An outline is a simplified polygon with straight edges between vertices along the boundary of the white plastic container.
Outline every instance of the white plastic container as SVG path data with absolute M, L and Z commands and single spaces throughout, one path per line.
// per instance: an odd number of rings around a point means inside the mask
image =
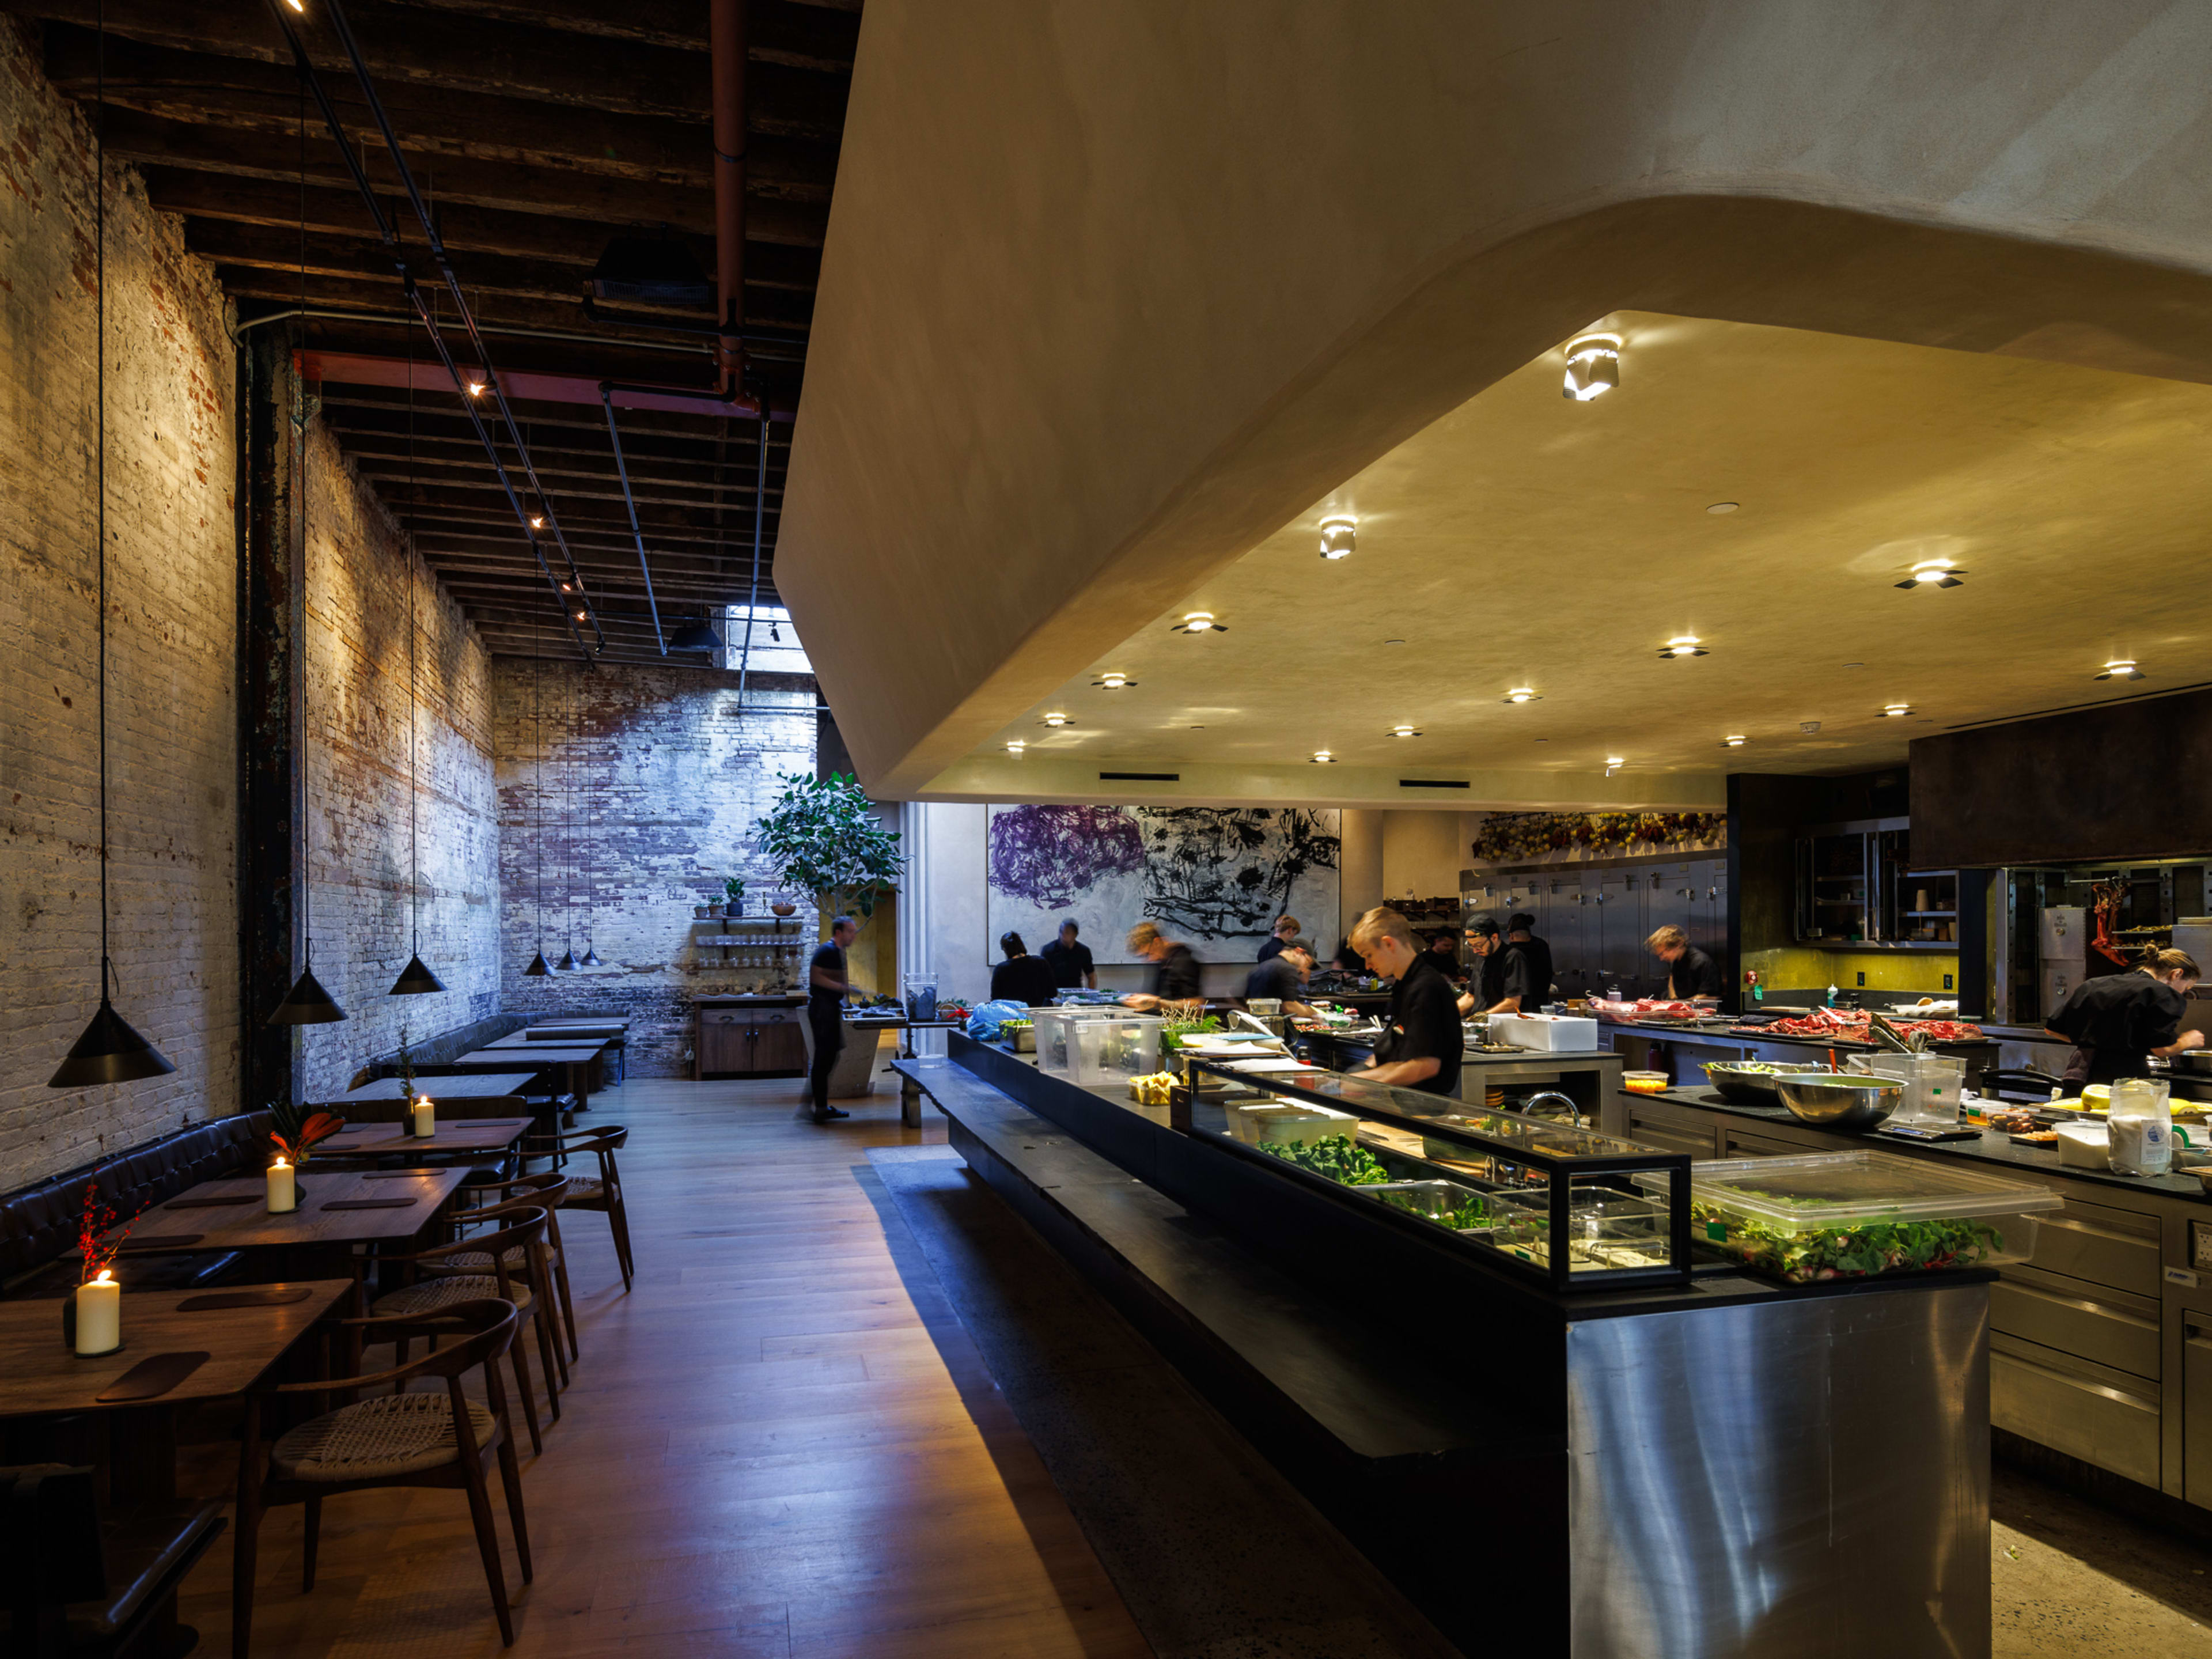
M 1890 1126 L 1940 1127 L 1956 1127 L 1966 1068 L 1965 1060 L 1934 1053 L 1903 1054 L 1887 1052 L 1871 1054 L 1859 1054 L 1850 1056 L 1846 1070 L 1855 1073 L 1898 1078 L 1908 1085 L 1896 1110 L 1887 1121 Z
M 2115 1174 L 2142 1176 L 2162 1176 L 2171 1172 L 2173 1141 L 2169 1102 L 2169 1085 L 2165 1080 L 2123 1079 L 2112 1085 L 2109 1115 L 2109 1169 Z
M 1231 1137 L 1249 1145 L 1285 1144 L 1312 1144 L 1333 1136 L 1355 1137 L 1358 1120 L 1354 1115 L 1309 1103 L 1276 1100 L 1229 1106 L 1225 1110 Z
M 2057 1146 L 2063 1167 L 2108 1170 L 2110 1166 L 2108 1126 L 2102 1122 L 2070 1121 L 2057 1124 Z
M 1161 1036 L 1164 1022 L 1159 1016 L 1103 1009 L 1097 1017 L 1050 1022 L 1050 1036 L 1046 1015 L 1052 1012 L 1041 1008 L 1031 1011 L 1037 1037 L 1038 1069 L 1086 1087 L 1121 1086 L 1132 1077 L 1156 1074 L 1161 1068 Z
M 1597 1049 L 1597 1022 L 1594 1018 L 1534 1014 L 1497 1013 L 1489 1017 L 1489 1040 L 1522 1048 L 1549 1052 L 1580 1052 Z

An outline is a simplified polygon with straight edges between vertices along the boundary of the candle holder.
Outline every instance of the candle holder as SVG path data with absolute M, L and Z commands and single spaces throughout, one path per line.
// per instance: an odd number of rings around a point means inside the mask
M 101 1192 L 96 1180 L 88 1182 L 79 1219 L 79 1253 L 83 1264 L 83 1279 L 72 1293 L 63 1299 L 63 1323 L 65 1345 L 81 1358 L 102 1357 L 120 1351 L 120 1285 L 113 1277 L 113 1263 L 133 1224 L 117 1224 L 119 1213 Z M 78 1348 L 80 1333 L 93 1340 L 112 1335 L 113 1340 L 90 1352 Z M 78 1298 L 87 1291 L 94 1293 L 89 1309 L 91 1329 L 86 1329 Z
M 110 1316 L 114 1326 L 115 1340 L 112 1346 L 94 1351 L 82 1350 L 76 1346 L 80 1324 L 76 1292 L 73 1292 L 62 1302 L 62 1321 L 64 1346 L 79 1358 L 106 1358 L 122 1352 L 126 1346 L 121 1338 L 119 1316 L 119 1295 L 117 1299 L 118 1305 Z M 103 1285 L 112 1284 L 103 1271 L 101 1279 L 79 1285 L 78 1291 L 92 1288 L 96 1284 Z

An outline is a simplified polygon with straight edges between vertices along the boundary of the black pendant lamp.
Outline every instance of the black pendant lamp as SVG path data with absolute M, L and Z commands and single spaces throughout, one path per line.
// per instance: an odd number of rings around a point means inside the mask
M 535 850 L 536 866 L 534 913 L 537 948 L 530 963 L 522 971 L 526 977 L 547 977 L 550 971 L 542 950 L 543 859 L 544 833 L 544 763 L 542 691 L 538 626 L 542 599 L 532 608 L 532 668 L 533 725 L 538 738 L 538 768 L 532 784 L 538 811 L 538 830 Z
M 109 954 L 106 702 L 106 589 L 105 516 L 104 52 L 104 6 L 97 44 L 95 137 L 97 406 L 96 516 L 99 625 L 98 636 L 99 864 L 101 937 L 100 1006 L 87 1027 L 50 1079 L 50 1087 L 63 1088 L 136 1080 L 174 1072 L 175 1066 L 114 1011 L 109 994 L 112 972 Z
M 283 999 L 270 1014 L 266 1024 L 275 1026 L 343 1022 L 348 1017 L 319 981 L 313 970 L 312 888 L 312 823 L 307 799 L 310 769 L 309 725 L 306 699 L 307 638 L 302 590 L 291 632 L 299 657 L 295 705 L 301 729 L 299 815 L 301 866 L 301 921 L 304 957 L 302 971 Z M 303 573 L 308 551 L 307 450 L 310 439 L 305 397 L 302 392 L 295 440 L 298 459 L 295 490 L 300 504 L 300 543 Z M 301 305 L 306 307 L 305 121 L 305 82 L 302 79 L 298 122 L 301 196 Z
M 406 560 L 408 587 L 410 742 L 410 958 L 387 994 L 410 995 L 442 993 L 447 988 L 421 957 L 419 933 L 419 836 L 418 817 L 419 781 L 416 688 L 416 624 L 415 602 L 416 568 L 412 531 L 414 435 L 412 323 L 408 329 L 409 500 L 410 513 Z

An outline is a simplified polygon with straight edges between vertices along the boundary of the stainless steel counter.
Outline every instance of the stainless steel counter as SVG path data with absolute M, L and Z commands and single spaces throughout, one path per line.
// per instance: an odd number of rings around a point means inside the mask
M 2056 1153 L 2018 1147 L 1994 1131 L 1978 1142 L 1916 1146 L 1813 1129 L 1781 1111 L 1735 1107 L 1700 1089 L 1650 1097 L 1616 1094 L 1601 1126 L 1613 1133 L 1705 1158 L 1758 1157 L 1870 1147 L 1906 1158 L 1967 1159 L 2059 1192 L 2065 1207 L 2042 1221 L 2036 1253 L 2028 1262 L 2005 1269 L 1990 1295 L 1990 1420 L 1993 1425 L 2191 1504 L 2212 1509 L 2212 1205 L 2194 1177 L 2133 1178 L 2059 1167 Z

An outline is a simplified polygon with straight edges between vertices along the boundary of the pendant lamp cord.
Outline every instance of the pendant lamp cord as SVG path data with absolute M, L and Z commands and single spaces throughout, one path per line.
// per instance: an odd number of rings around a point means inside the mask
M 101 941 L 101 1000 L 109 1000 L 112 976 L 109 930 L 106 658 L 107 654 L 106 567 L 105 520 L 105 308 L 104 0 L 97 9 L 95 132 L 95 279 L 98 301 L 96 330 L 96 559 L 99 617 L 97 690 L 100 835 L 99 870 Z
M 301 559 L 295 613 L 300 621 L 293 645 L 298 655 L 300 754 L 299 800 L 301 857 L 301 920 L 305 971 L 312 974 L 313 942 L 312 919 L 312 823 L 309 816 L 311 733 L 307 711 L 307 643 L 306 587 L 308 550 L 307 444 L 309 440 L 306 385 L 295 362 L 294 382 L 295 430 Z M 307 307 L 307 155 L 305 134 L 306 77 L 301 75 L 295 117 L 298 159 L 300 305 L 303 313 Z
M 419 960 L 419 773 L 416 691 L 416 561 L 414 539 L 415 441 L 415 407 L 413 380 L 413 325 L 411 319 L 407 331 L 408 413 L 408 514 L 405 556 L 408 588 L 410 743 L 410 954 Z

